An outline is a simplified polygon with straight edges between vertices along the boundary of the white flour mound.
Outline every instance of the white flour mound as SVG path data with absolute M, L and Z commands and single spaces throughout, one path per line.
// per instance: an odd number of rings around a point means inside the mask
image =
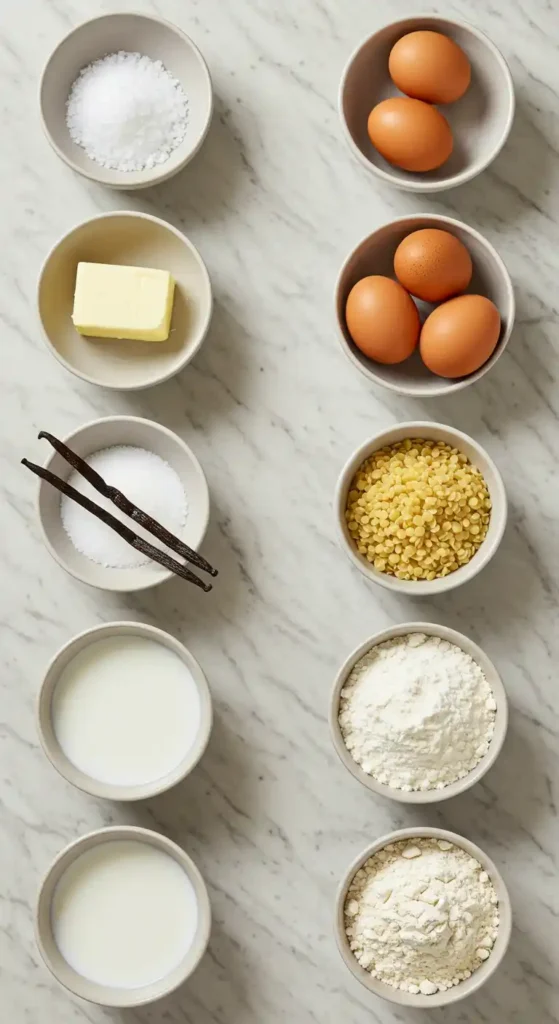
M 498 897 L 491 881 L 481 864 L 462 849 L 445 840 L 421 839 L 391 844 L 372 856 L 357 873 L 349 888 L 345 905 L 345 927 L 350 947 L 359 963 L 374 977 L 391 986 L 412 993 L 429 995 L 446 990 L 470 976 L 490 955 L 499 927 Z
M 487 752 L 494 731 L 496 704 L 492 690 L 479 665 L 460 648 L 437 637 L 414 633 L 382 643 L 371 649 L 355 666 L 342 689 L 340 699 L 339 722 L 344 742 L 352 757 L 366 773 L 388 786 L 406 791 L 440 789 L 468 774 Z

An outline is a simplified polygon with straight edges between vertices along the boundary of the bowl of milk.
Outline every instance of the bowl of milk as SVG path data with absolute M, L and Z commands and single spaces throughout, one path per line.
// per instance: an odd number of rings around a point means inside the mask
M 139 1006 L 163 997 L 178 987 L 192 974 L 205 952 L 210 935 L 211 913 L 207 890 L 201 874 L 189 856 L 177 845 L 164 836 L 146 829 L 131 826 L 103 828 L 77 840 L 64 849 L 51 866 L 40 888 L 35 921 L 37 945 L 47 967 L 65 988 L 81 998 L 104 1006 L 119 1007 Z
M 142 800 L 164 792 L 186 777 L 198 763 L 207 745 L 212 725 L 212 706 L 209 688 L 202 669 L 191 653 L 171 635 L 155 627 L 139 622 L 115 622 L 87 630 L 72 639 L 59 650 L 49 664 L 40 690 L 37 707 L 38 732 L 44 750 L 53 765 L 65 779 L 80 789 L 97 797 L 119 801 Z

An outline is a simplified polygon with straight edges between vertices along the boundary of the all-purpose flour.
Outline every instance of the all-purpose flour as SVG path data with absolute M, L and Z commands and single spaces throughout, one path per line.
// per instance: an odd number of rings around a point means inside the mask
M 494 730 L 496 703 L 491 689 L 479 665 L 460 648 L 437 637 L 414 633 L 381 644 L 371 649 L 355 666 L 341 691 L 339 721 L 344 742 L 354 760 L 369 774 L 386 785 L 407 791 L 442 788 L 468 774 L 487 752 Z
M 462 849 L 444 840 L 418 839 L 389 845 L 371 857 L 357 873 L 349 888 L 345 905 L 345 928 L 350 947 L 359 963 L 375 977 L 393 987 L 412 993 L 433 994 L 447 989 L 467 978 L 489 956 L 499 928 L 498 898 L 492 882 L 480 863 Z

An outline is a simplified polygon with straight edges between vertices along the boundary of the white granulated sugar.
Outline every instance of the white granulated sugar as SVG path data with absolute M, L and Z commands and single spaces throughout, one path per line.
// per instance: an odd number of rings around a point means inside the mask
M 83 68 L 71 88 L 67 103 L 66 122 L 71 138 L 85 150 L 90 159 L 106 168 L 127 172 L 149 169 L 165 162 L 185 138 L 188 122 L 188 102 L 180 83 L 170 75 L 162 63 L 140 54 L 121 51 L 106 56 Z
M 85 460 L 108 484 L 116 487 L 132 502 L 175 535 L 181 538 L 188 513 L 187 500 L 182 483 L 174 469 L 155 453 L 132 446 L 115 446 L 95 452 Z M 130 545 L 109 527 L 71 499 L 62 495 L 60 507 L 62 524 L 75 548 L 87 558 L 106 567 L 129 568 L 150 564 L 150 559 Z M 156 546 L 161 547 L 161 543 L 102 496 L 78 472 L 73 472 L 68 479 L 68 483 L 132 529 L 135 533 Z
M 429 995 L 446 990 L 466 979 L 488 958 L 497 936 L 499 924 L 498 897 L 489 876 L 477 860 L 460 848 L 444 840 L 419 839 L 391 844 L 370 858 L 352 880 L 345 902 L 345 928 L 350 947 L 359 963 L 374 977 L 395 988 L 412 993 Z
M 365 772 L 387 786 L 406 791 L 440 789 L 468 774 L 487 752 L 494 731 L 496 704 L 492 690 L 479 665 L 461 649 L 437 637 L 414 633 L 385 642 L 371 649 L 354 667 L 342 689 L 340 699 L 339 722 L 345 745 L 353 758 Z

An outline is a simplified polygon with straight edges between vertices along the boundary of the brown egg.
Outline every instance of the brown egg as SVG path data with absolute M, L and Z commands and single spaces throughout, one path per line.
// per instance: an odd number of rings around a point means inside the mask
M 417 297 L 429 302 L 439 302 L 465 291 L 469 284 L 472 276 L 472 260 L 465 246 L 452 233 L 438 229 L 421 229 L 410 234 L 402 241 L 396 250 L 394 258 L 394 270 L 398 279 L 405 289 Z
M 383 101 L 373 108 L 369 116 L 367 125 L 369 137 L 373 145 L 389 163 L 411 172 L 423 172 L 435 169 L 442 165 L 451 154 L 453 146 L 452 132 L 448 123 L 442 114 L 434 107 L 419 100 L 402 97 L 394 97 Z
M 420 338 L 420 353 L 424 363 L 432 372 L 442 377 L 454 379 L 473 373 L 489 359 L 499 341 L 501 322 L 499 311 L 488 298 L 478 295 L 462 295 L 442 304 L 433 311 L 423 325 Z
M 397 364 L 408 358 L 417 346 L 420 329 L 420 321 L 417 309 L 409 294 L 394 280 L 381 276 L 369 276 L 358 281 L 350 291 L 346 305 L 346 321 L 349 332 L 356 345 L 366 356 L 382 364 Z
M 399 39 L 392 49 L 389 56 L 389 73 L 396 86 L 407 95 L 430 103 L 441 104 L 451 103 L 462 97 L 470 85 L 471 75 L 470 63 L 464 51 L 449 37 L 437 32 L 429 31 L 417 31 L 408 34 Z

